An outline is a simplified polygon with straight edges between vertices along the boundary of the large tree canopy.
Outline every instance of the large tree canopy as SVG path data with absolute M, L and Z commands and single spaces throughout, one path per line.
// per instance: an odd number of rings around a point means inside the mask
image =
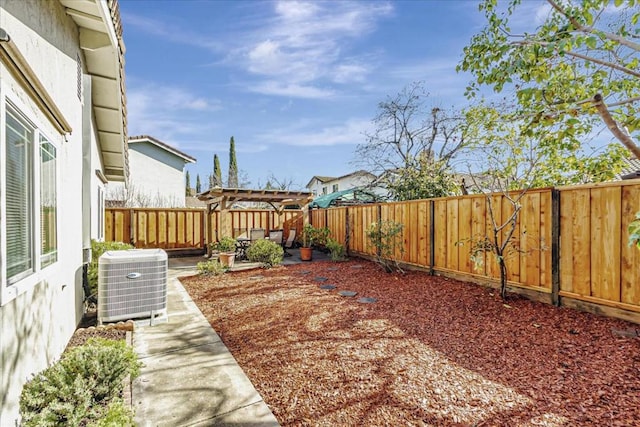
M 416 199 L 449 195 L 456 191 L 456 185 L 452 178 L 451 163 L 455 156 L 464 145 L 461 128 L 465 124 L 461 117 L 454 116 L 429 102 L 428 95 L 421 83 L 413 83 L 404 89 L 394 97 L 390 97 L 378 104 L 378 113 L 373 121 L 375 128 L 374 132 L 366 135 L 367 142 L 357 147 L 355 163 L 380 176 L 382 184 L 386 186 L 396 200 Z
M 639 159 L 640 121 L 640 48 L 640 9 L 638 0 L 585 0 L 579 1 L 547 0 L 546 19 L 532 32 L 512 28 L 517 17 L 522 17 L 524 5 L 520 0 L 506 1 L 506 8 L 499 8 L 497 0 L 482 0 L 479 9 L 485 13 L 487 23 L 483 30 L 472 38 L 470 45 L 464 49 L 464 58 L 457 70 L 470 71 L 477 79 L 468 87 L 467 95 L 473 98 L 481 85 L 490 85 L 497 93 L 508 87 L 515 89 L 518 107 L 514 114 L 522 120 L 521 133 L 540 138 L 541 144 L 559 144 L 569 149 L 579 146 L 583 138 L 604 122 L 614 136 Z

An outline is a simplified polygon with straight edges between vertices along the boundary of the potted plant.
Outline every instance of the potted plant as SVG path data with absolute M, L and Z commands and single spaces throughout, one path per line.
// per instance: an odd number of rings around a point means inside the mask
M 236 240 L 231 237 L 226 236 L 220 239 L 215 248 L 219 251 L 219 259 L 222 265 L 228 267 L 233 267 L 235 259 Z
M 300 249 L 300 257 L 302 261 L 312 261 L 312 246 L 316 233 L 316 229 L 310 224 L 308 223 L 303 226 L 302 232 L 302 238 L 301 240 L 302 246 Z

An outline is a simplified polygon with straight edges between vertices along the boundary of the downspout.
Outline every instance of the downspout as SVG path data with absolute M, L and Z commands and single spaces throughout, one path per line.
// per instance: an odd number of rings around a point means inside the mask
M 82 78 L 83 90 L 82 119 L 82 237 L 83 259 L 83 288 L 85 292 L 85 298 L 89 298 L 89 287 L 87 273 L 87 269 L 91 259 L 91 191 L 92 187 L 91 162 L 91 122 L 92 112 L 90 99 L 92 95 L 91 88 L 91 77 L 87 75 L 83 74 Z

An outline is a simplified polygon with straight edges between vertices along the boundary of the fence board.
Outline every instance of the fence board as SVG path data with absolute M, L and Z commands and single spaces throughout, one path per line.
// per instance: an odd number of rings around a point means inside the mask
M 471 210 L 472 202 L 471 198 L 463 198 L 459 200 L 458 213 L 458 240 L 452 243 L 457 247 L 458 253 L 458 270 L 464 272 L 468 273 L 472 272 L 471 268 L 470 255 L 468 250 L 470 241 L 472 237 L 472 214 Z
M 621 187 L 606 187 L 591 190 L 591 245 L 590 249 L 591 255 L 591 276 L 590 280 L 592 296 L 612 301 L 620 301 L 620 237 L 621 233 L 620 216 Z
M 447 248 L 447 199 L 439 199 L 434 201 L 434 216 L 435 230 L 434 243 L 436 248 L 435 255 L 435 267 L 443 268 L 447 268 L 447 258 L 446 254 Z
M 452 270 L 458 271 L 459 264 L 458 251 L 456 244 L 459 240 L 458 235 L 459 228 L 458 230 L 459 203 L 459 199 L 448 199 L 446 206 L 447 231 L 446 248 L 447 259 L 446 262 L 446 268 Z
M 623 219 L 622 230 L 620 242 L 621 248 L 621 302 L 640 306 L 640 251 L 636 247 L 628 245 L 629 237 L 627 222 L 634 218 L 636 212 L 640 212 L 640 185 L 634 186 L 626 186 L 622 188 L 621 216 Z

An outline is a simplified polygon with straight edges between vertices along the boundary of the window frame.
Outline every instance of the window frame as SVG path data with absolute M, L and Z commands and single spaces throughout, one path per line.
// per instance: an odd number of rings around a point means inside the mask
M 11 91 L 7 89 L 6 84 L 0 80 L 0 150 L 1 154 L 0 159 L 0 202 L 0 253 L 6 254 L 7 248 L 7 199 L 6 176 L 7 172 L 6 155 L 7 129 L 7 116 L 9 112 L 33 129 L 32 142 L 30 151 L 31 173 L 31 198 L 29 208 L 32 219 L 30 226 L 31 242 L 31 269 L 10 278 L 7 275 L 7 263 L 6 256 L 0 256 L 0 306 L 3 306 L 16 298 L 20 295 L 32 289 L 45 278 L 44 273 L 60 267 L 60 218 L 61 176 L 60 157 L 63 135 L 53 132 L 44 125 L 40 117 Z M 41 216 L 41 142 L 42 138 L 51 144 L 56 151 L 55 190 L 56 216 L 55 220 L 56 246 L 57 255 L 55 260 L 43 266 L 42 261 L 47 255 L 42 253 Z

